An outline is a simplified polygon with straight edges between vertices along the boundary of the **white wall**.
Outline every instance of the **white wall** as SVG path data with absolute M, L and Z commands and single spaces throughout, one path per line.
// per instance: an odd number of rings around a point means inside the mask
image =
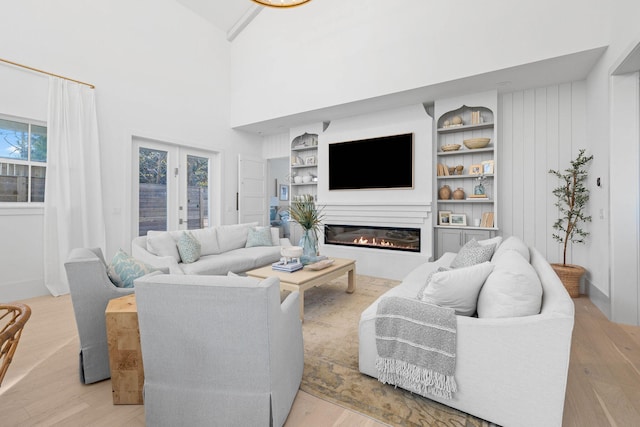
M 450 2 L 404 0 L 321 0 L 288 11 L 264 9 L 233 43 L 231 69 L 233 94 L 231 116 L 232 126 L 241 125 L 426 86 L 509 67 L 542 60 L 601 46 L 607 43 L 610 2 L 602 0 L 542 0 L 534 2 L 517 2 L 502 0 L 480 2 L 469 0 Z
M 236 222 L 235 193 L 237 186 L 237 155 L 241 152 L 252 154 L 259 149 L 259 137 L 232 131 L 229 125 L 229 45 L 223 32 L 215 29 L 173 0 L 115 0 L 106 2 L 26 0 L 3 4 L 3 23 L 0 27 L 1 57 L 95 84 L 102 160 L 105 214 L 108 239 L 106 253 L 108 258 L 120 247 L 130 251 L 131 233 L 131 141 L 132 135 L 179 143 L 223 153 L 223 174 L 222 217 L 212 219 L 223 224 Z M 22 95 L 0 96 L 0 113 L 30 117 L 33 113 L 26 107 L 34 103 L 41 107 L 42 91 L 46 91 L 46 78 L 26 71 L 12 72 L 13 76 L 6 78 L 5 65 L 1 65 L 0 94 L 17 90 Z M 7 258 L 2 258 L 2 270 L 27 271 L 34 265 L 41 265 L 41 227 L 35 226 L 38 216 L 26 225 L 25 219 L 3 216 L 0 229 L 19 228 L 23 233 Z M 0 283 L 2 301 L 16 282 L 12 274 L 3 274 Z M 12 299 L 27 297 L 11 293 Z M 40 108 L 36 114 L 47 114 Z
M 586 142 L 586 83 L 583 81 L 508 93 L 500 96 L 500 161 L 498 165 L 500 180 L 500 233 L 504 236 L 516 235 L 537 248 L 551 262 L 562 262 L 562 245 L 552 239 L 553 225 L 559 216 L 552 191 L 560 184 L 556 177 L 547 172 L 551 169 L 564 171 L 582 148 L 588 149 L 587 155 L 592 154 Z M 606 273 L 589 265 L 588 253 L 595 245 L 591 237 L 585 245 L 569 246 L 567 262 L 584 265 L 588 270 L 589 280 L 607 287 L 608 279 Z M 596 175 L 591 173 L 586 184 L 593 194 L 603 190 L 596 187 Z M 592 202 L 588 208 L 597 227 L 606 221 L 593 212 L 597 209 Z M 590 170 L 596 169 L 593 164 L 606 166 L 607 160 L 596 158 L 592 164 Z M 586 224 L 584 228 L 589 232 L 592 228 L 592 224 Z
M 595 266 L 610 278 L 607 287 L 595 283 L 591 299 L 613 320 L 625 323 L 640 324 L 640 307 L 638 272 L 638 242 L 640 194 L 634 191 L 638 183 L 629 183 L 627 179 L 630 173 L 636 180 L 639 172 L 637 154 L 639 141 L 635 138 L 620 138 L 621 135 L 637 134 L 638 120 L 616 121 L 617 129 L 612 129 L 614 113 L 619 120 L 619 96 L 613 90 L 620 90 L 619 82 L 625 77 L 611 77 L 612 68 L 627 52 L 630 47 L 640 42 L 640 29 L 637 24 L 637 18 L 640 14 L 640 3 L 633 0 L 618 0 L 612 7 L 612 15 L 609 47 L 589 76 L 587 83 L 587 109 L 589 119 L 587 125 L 587 141 L 594 155 L 605 163 L 599 163 L 597 174 L 607 178 L 604 182 L 603 191 L 598 192 L 594 202 L 598 208 L 605 206 L 604 214 L 607 220 L 604 224 L 596 224 L 592 230 L 595 245 L 588 255 L 590 265 Z M 631 257 L 631 261 L 623 263 L 619 260 Z M 628 107 L 637 108 L 632 101 Z M 635 85 L 626 85 L 628 90 Z M 627 126 L 626 131 L 619 126 Z

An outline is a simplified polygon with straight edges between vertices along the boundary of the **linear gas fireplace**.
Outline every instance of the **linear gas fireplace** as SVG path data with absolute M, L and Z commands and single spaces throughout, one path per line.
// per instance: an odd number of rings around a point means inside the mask
M 404 251 L 420 252 L 420 228 L 414 228 L 385 227 L 377 226 L 336 225 L 324 225 L 325 232 L 324 236 L 326 244 L 363 247 Z

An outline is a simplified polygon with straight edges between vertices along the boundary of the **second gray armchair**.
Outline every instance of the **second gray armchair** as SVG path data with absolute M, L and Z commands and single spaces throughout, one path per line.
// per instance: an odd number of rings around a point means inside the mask
M 287 418 L 301 381 L 303 369 L 303 343 L 297 292 L 290 294 L 281 304 L 278 278 L 272 277 L 260 282 L 256 279 L 218 276 L 149 275 L 135 281 L 136 297 L 145 376 L 144 397 L 146 424 L 156 426 L 282 426 Z

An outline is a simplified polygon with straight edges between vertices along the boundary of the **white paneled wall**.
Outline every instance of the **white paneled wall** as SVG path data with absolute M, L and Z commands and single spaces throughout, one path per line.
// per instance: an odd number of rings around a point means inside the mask
M 500 162 L 497 166 L 500 174 L 500 233 L 504 236 L 515 235 L 539 249 L 550 262 L 562 262 L 562 246 L 552 238 L 552 227 L 558 216 L 552 191 L 558 184 L 558 179 L 547 172 L 551 169 L 566 169 L 580 148 L 585 148 L 586 94 L 584 81 L 563 84 L 503 94 L 500 98 Z M 580 263 L 581 251 L 576 247 L 571 258 L 569 250 L 567 262 Z
M 262 154 L 265 159 L 269 159 L 285 157 L 289 157 L 291 148 L 289 136 L 289 131 L 287 130 L 286 132 L 272 135 L 267 135 L 263 136 L 262 149 Z

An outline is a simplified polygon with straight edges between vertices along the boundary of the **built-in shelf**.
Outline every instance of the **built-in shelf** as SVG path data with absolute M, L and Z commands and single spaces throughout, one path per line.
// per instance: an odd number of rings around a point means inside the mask
M 473 154 L 489 152 L 493 152 L 494 150 L 493 146 L 489 146 L 484 148 L 474 149 L 470 149 L 462 148 L 458 150 L 452 151 L 438 151 L 437 154 L 439 156 L 463 155 L 469 154 Z
M 442 127 L 437 129 L 437 133 L 449 133 L 476 130 L 494 128 L 494 122 L 489 122 L 485 123 L 467 125 L 456 126 Z
M 437 225 L 433 227 L 439 229 L 455 229 L 459 228 L 467 230 L 471 230 L 490 231 L 497 231 L 498 229 L 494 227 L 487 227 L 465 226 L 459 226 L 441 225 Z
M 295 147 L 291 148 L 291 151 L 301 151 L 310 150 L 314 150 L 318 148 L 317 145 L 312 145 L 314 146 L 307 146 Z
M 489 198 L 483 199 L 478 198 L 474 199 L 439 199 L 438 202 L 440 204 L 450 204 L 448 203 L 457 204 L 462 204 L 475 203 L 473 204 L 482 203 L 493 203 L 494 201 L 495 200 Z
M 493 178 L 494 174 L 474 175 L 470 175 L 466 174 L 468 175 L 445 175 L 437 176 L 437 179 L 467 179 L 476 179 L 482 176 L 486 178 Z

